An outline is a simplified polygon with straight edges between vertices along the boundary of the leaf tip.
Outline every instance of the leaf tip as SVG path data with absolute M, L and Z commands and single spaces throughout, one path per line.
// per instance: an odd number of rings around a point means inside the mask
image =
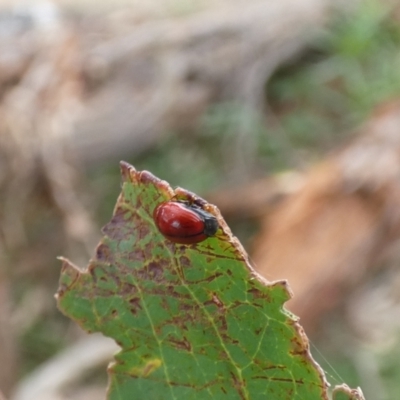
M 67 259 L 63 257 L 57 257 L 57 259 L 62 261 L 61 271 L 61 275 L 59 285 L 59 287 L 55 296 L 58 304 L 65 293 L 72 284 L 78 280 L 81 275 L 81 270 Z
M 120 161 L 120 166 L 121 174 L 123 181 L 129 181 L 133 182 L 135 180 L 134 177 L 136 173 L 136 169 L 130 164 L 124 161 Z

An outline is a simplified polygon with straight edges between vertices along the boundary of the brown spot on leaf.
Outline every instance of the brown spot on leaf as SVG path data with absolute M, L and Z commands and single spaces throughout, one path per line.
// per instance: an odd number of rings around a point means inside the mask
M 161 264 L 156 262 L 152 262 L 147 266 L 148 274 L 149 278 L 157 282 L 159 282 L 163 280 L 164 276 L 164 271 L 162 265 L 159 265 Z
M 175 291 L 174 286 L 170 286 L 166 287 L 162 285 L 159 286 L 150 288 L 145 288 L 145 292 L 147 295 L 168 296 L 180 299 L 180 300 L 185 301 L 191 300 L 191 296 L 189 293 L 185 294 L 181 293 Z
M 233 385 L 242 400 L 245 400 L 247 396 L 245 394 L 243 390 L 244 382 L 240 381 L 237 376 L 233 373 L 231 371 L 231 374 Z
M 126 237 L 127 233 L 127 227 L 126 222 L 127 218 L 127 214 L 130 214 L 130 211 L 127 210 L 120 207 L 118 207 L 114 215 L 109 223 L 105 225 L 102 229 L 103 234 L 107 235 L 111 239 L 117 240 L 118 241 L 122 240 Z
M 136 293 L 137 292 L 137 288 L 133 285 L 127 282 L 121 283 L 119 293 L 123 296 Z
M 169 265 L 164 261 L 160 263 L 155 261 L 148 264 L 142 267 L 144 268 L 137 269 L 132 272 L 136 277 L 138 281 L 151 281 L 159 283 L 164 281 L 164 265 Z
M 215 319 L 216 325 L 217 325 L 221 335 L 223 336 L 226 334 L 223 332 L 226 332 L 228 328 L 227 326 L 227 322 L 225 316 L 225 314 L 221 315 L 220 315 L 216 318 Z M 231 338 L 227 336 L 226 339 L 230 341 Z
M 223 303 L 217 295 L 217 294 L 213 292 L 210 300 L 205 302 L 204 304 L 206 305 L 210 305 L 212 304 L 216 305 L 220 312 L 221 311 L 225 311 L 225 307 Z
M 184 338 L 181 340 L 169 337 L 167 340 L 168 340 L 168 342 L 176 348 L 180 350 L 183 350 L 191 352 L 192 351 L 192 347 L 190 342 L 188 341 L 186 337 L 182 337 Z
M 298 336 L 291 338 L 290 343 L 291 341 L 292 349 L 291 351 L 290 349 L 290 354 L 295 355 L 299 355 L 304 356 L 307 354 L 308 350 L 308 340 L 303 341 L 302 342 Z
M 128 259 L 134 261 L 138 261 L 143 262 L 147 259 L 143 250 L 139 248 L 135 248 L 134 251 L 132 251 L 128 253 Z
M 168 250 L 173 254 L 175 254 L 179 248 L 181 252 L 184 251 L 185 251 L 186 247 L 182 245 L 182 246 L 179 245 L 172 242 L 168 240 L 166 240 L 165 244 Z
M 135 315 L 142 309 L 141 302 L 140 298 L 136 297 L 129 300 L 129 304 L 131 305 L 131 312 Z
M 189 311 L 194 309 L 194 304 L 188 304 L 183 302 L 179 304 L 179 309 L 182 311 Z
M 145 224 L 143 222 L 139 224 L 136 231 L 138 240 L 140 240 L 146 237 L 150 234 L 150 229 L 149 225 Z
M 268 302 L 270 302 L 270 297 L 268 293 L 266 293 L 255 287 L 253 287 L 246 292 L 250 294 L 255 298 L 253 299 L 262 299 Z
M 100 243 L 96 250 L 96 259 L 99 261 L 103 262 L 110 263 L 110 264 L 114 262 L 114 259 L 113 254 L 110 250 L 109 246 L 103 243 Z
M 191 266 L 191 262 L 189 258 L 185 256 L 181 256 L 179 259 L 179 261 L 182 267 L 186 268 Z
M 223 273 L 222 272 L 219 272 L 215 273 L 215 274 L 211 276 L 204 280 L 207 281 L 209 283 L 222 276 L 223 276 Z
M 224 310 L 225 308 L 224 304 L 221 300 L 217 295 L 216 293 L 213 293 L 212 298 L 213 303 L 216 304 L 219 309 Z
M 195 283 L 197 284 L 202 283 L 204 282 L 209 283 L 222 276 L 223 276 L 223 273 L 219 272 L 216 273 L 204 279 L 200 279 L 195 281 L 191 281 L 191 283 Z
M 254 376 L 253 380 L 254 379 L 259 379 L 272 381 L 285 382 L 293 384 L 294 383 L 300 385 L 304 384 L 304 381 L 302 379 L 298 379 L 294 380 L 291 378 L 282 378 L 272 377 L 265 375 L 261 375 L 263 376 Z
M 144 260 L 153 259 L 154 257 L 154 243 L 151 241 L 145 245 L 143 249 L 144 253 Z

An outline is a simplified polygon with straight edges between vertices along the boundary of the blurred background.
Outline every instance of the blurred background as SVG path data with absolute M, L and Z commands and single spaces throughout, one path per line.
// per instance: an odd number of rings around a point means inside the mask
M 126 160 L 138 169 L 147 169 L 161 178 L 195 192 L 218 206 L 232 229 L 246 247 L 257 270 L 270 280 L 288 279 L 295 296 L 286 306 L 299 316 L 312 342 L 312 351 L 332 384 L 344 383 L 362 387 L 366 398 L 377 400 L 397 399 L 400 391 L 400 101 L 400 2 L 387 0 L 148 0 L 0 1 L 0 390 L 11 400 L 105 399 L 106 365 L 116 348 L 111 341 L 85 333 L 57 311 L 53 295 L 57 291 L 60 263 L 55 257 L 62 255 L 84 268 L 101 236 L 100 229 L 110 218 L 120 187 L 119 160 Z

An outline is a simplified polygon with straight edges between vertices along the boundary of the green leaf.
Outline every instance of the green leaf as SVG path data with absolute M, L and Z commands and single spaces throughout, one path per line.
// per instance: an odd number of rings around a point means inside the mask
M 155 399 L 217 399 L 242 400 L 247 399 L 300 400 L 327 399 L 327 385 L 322 371 L 310 355 L 308 341 L 295 317 L 282 307 L 290 297 L 286 281 L 270 283 L 257 274 L 249 263 L 247 255 L 222 218 L 216 208 L 184 189 L 172 190 L 168 184 L 146 171 L 138 172 L 128 164 L 121 162 L 123 186 L 111 220 L 103 229 L 104 235 L 97 248 L 96 254 L 86 270 L 81 271 L 64 258 L 57 297 L 59 309 L 89 332 L 100 331 L 105 335 L 114 338 L 121 348 L 109 370 L 109 400 Z M 220 229 L 215 236 L 197 244 L 189 245 L 174 244 L 163 237 L 156 228 L 152 217 L 154 208 L 161 202 L 173 199 L 184 199 L 197 202 L 206 210 L 218 218 Z

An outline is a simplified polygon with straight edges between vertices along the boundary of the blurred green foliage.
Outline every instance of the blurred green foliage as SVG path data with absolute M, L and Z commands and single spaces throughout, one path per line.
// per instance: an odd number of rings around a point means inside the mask
M 293 147 L 308 146 L 317 149 L 331 147 L 342 134 L 361 123 L 377 105 L 399 95 L 400 91 L 400 23 L 393 18 L 390 9 L 377 2 L 367 2 L 356 15 L 339 16 L 332 31 L 327 32 L 324 38 L 315 45 L 314 51 L 305 56 L 303 65 L 281 70 L 269 85 L 268 95 L 277 112 L 283 115 L 281 123 Z
M 65 323 L 60 323 L 60 316 L 51 315 L 44 319 L 39 320 L 25 331 L 21 339 L 20 355 L 24 361 L 21 366 L 22 367 L 20 373 L 23 374 L 30 371 L 62 349 L 65 344 Z

